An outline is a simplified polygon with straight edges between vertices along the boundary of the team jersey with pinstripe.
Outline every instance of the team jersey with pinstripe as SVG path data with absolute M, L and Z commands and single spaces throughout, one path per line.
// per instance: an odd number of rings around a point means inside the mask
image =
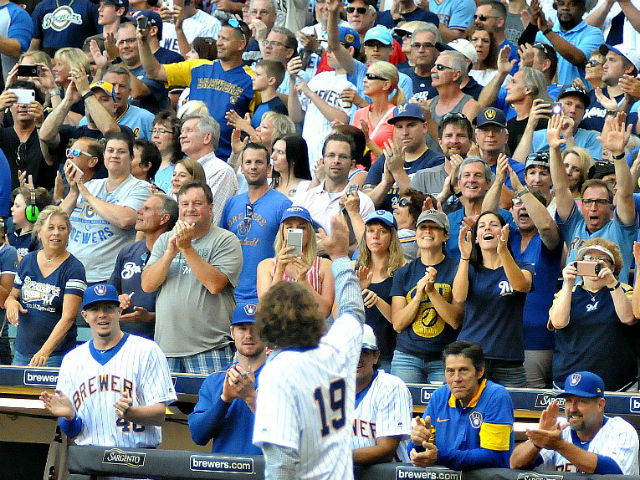
M 65 356 L 61 365 L 57 387 L 69 398 L 82 422 L 82 429 L 74 441 L 79 445 L 117 446 L 127 448 L 157 447 L 161 441 L 161 427 L 139 425 L 116 417 L 114 405 L 124 391 L 129 392 L 135 406 L 162 403 L 169 404 L 176 400 L 176 394 L 170 375 L 166 359 L 157 344 L 147 339 L 126 333 L 121 341 L 114 347 L 104 352 L 97 350 L 91 340 L 77 347 Z
M 360 357 L 364 316 L 364 308 L 358 282 L 347 257 L 334 260 L 332 267 L 340 314 L 315 349 L 287 349 L 274 352 L 267 361 L 260 376 L 260 386 L 258 390 L 253 442 L 262 448 L 266 443 L 297 451 L 300 461 L 296 474 L 296 479 L 353 479 L 353 466 L 350 441 L 355 401 L 355 385 L 356 367 Z M 265 478 L 271 478 L 270 466 L 266 465 Z
M 410 462 L 407 449 L 411 432 L 411 423 L 412 399 L 409 391 L 405 384 L 400 378 L 378 370 L 367 388 L 356 394 L 356 401 L 351 444 L 353 450 L 377 445 L 375 439 L 386 437 L 402 437 L 393 460 L 401 462 Z

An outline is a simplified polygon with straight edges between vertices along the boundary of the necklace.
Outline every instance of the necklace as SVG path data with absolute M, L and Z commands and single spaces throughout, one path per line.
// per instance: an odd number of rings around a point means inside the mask
M 75 0 L 71 0 L 68 5 L 68 7 L 71 7 L 73 4 Z M 59 0 L 56 0 L 56 7 L 58 8 L 60 7 Z

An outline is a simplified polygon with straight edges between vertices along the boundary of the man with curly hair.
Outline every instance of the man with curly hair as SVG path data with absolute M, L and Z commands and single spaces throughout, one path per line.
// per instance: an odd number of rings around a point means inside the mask
M 331 220 L 331 236 L 325 239 L 324 245 L 333 262 L 332 268 L 338 307 L 338 317 L 326 332 L 326 323 L 313 296 L 303 287 L 295 283 L 281 282 L 275 284 L 261 300 L 256 314 L 258 331 L 273 352 L 262 371 L 258 393 L 253 442 L 262 449 L 265 457 L 265 479 L 334 478 L 353 479 L 353 465 L 351 449 L 351 428 L 354 416 L 356 368 L 361 352 L 364 310 L 359 284 L 348 258 L 349 231 L 342 215 L 336 215 Z

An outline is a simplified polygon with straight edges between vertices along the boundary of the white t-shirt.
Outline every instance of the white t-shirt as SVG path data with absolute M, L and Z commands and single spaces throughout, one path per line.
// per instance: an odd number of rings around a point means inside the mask
M 193 16 L 184 20 L 182 28 L 189 44 L 192 44 L 194 39 L 198 37 L 210 37 L 217 39 L 221 27 L 221 23 L 217 18 L 198 9 Z M 174 24 L 169 22 L 163 22 L 163 37 L 160 46 L 166 48 L 175 52 L 180 53 L 177 37 Z

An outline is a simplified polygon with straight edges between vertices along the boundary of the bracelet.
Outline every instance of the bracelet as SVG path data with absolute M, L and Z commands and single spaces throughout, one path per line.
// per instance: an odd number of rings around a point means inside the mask
M 95 95 L 95 93 L 94 92 L 90 90 L 90 91 L 86 93 L 81 97 L 83 101 L 85 101 L 90 97 Z
M 545 36 L 553 30 L 550 28 L 548 28 L 544 30 L 543 29 L 542 34 Z
M 54 91 L 49 93 L 50 97 L 59 96 L 61 96 L 62 95 L 60 90 L 58 89 Z
M 607 287 L 610 292 L 612 292 L 619 288 L 621 286 L 621 282 L 619 280 L 616 285 L 613 287 Z
M 620 160 L 625 158 L 625 154 L 623 151 L 621 154 L 617 155 L 612 155 L 612 159 L 615 160 Z
M 469 258 L 464 258 L 460 257 L 461 260 L 465 261 L 469 261 L 471 259 Z

